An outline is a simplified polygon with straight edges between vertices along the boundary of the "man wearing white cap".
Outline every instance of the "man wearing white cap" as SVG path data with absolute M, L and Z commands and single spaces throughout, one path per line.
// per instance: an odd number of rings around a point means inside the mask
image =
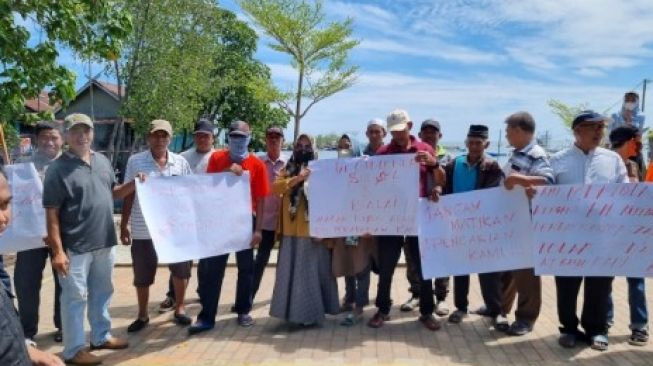
M 376 155 L 376 151 L 383 146 L 383 141 L 387 133 L 385 127 L 385 123 L 382 119 L 378 118 L 374 118 L 368 122 L 367 126 L 366 135 L 369 142 L 363 151 L 363 155 L 372 156 Z
M 432 147 L 418 140 L 410 134 L 412 123 L 407 111 L 398 109 L 392 112 L 387 118 L 387 126 L 392 136 L 391 142 L 377 150 L 377 155 L 400 154 L 415 154 L 415 159 L 419 164 L 419 197 L 436 197 L 441 193 L 444 182 L 444 172 L 439 165 Z M 391 303 L 390 293 L 393 274 L 399 259 L 404 241 L 404 237 L 394 236 L 377 236 L 379 279 L 377 293 L 376 304 L 378 311 L 368 323 L 369 327 L 378 328 L 383 326 L 385 321 L 390 319 L 389 314 Z M 420 322 L 428 329 L 432 331 L 438 330 L 441 326 L 439 322 L 433 315 L 435 305 L 432 281 L 424 279 L 422 274 L 418 241 L 416 236 L 407 236 L 405 241 L 411 248 L 412 259 L 421 278 L 420 299 Z M 431 192 L 427 192 L 428 179 L 430 175 L 434 180 L 435 184 Z

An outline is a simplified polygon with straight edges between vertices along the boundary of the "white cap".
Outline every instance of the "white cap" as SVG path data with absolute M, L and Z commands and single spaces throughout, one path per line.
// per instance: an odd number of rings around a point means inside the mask
M 386 129 L 385 122 L 380 118 L 374 118 L 367 123 L 367 127 L 374 126 L 378 126 L 382 128 L 384 130 Z
M 412 122 L 408 112 L 402 109 L 396 109 L 390 113 L 387 118 L 387 126 L 389 131 L 402 131 L 408 128 L 408 122 Z

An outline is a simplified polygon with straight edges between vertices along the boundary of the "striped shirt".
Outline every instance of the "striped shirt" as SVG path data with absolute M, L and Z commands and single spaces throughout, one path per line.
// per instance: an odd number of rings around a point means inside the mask
M 154 159 L 150 150 L 146 150 L 130 157 L 127 163 L 125 174 L 125 183 L 129 182 L 135 179 L 137 173 L 144 173 L 151 177 L 158 176 L 172 176 L 191 175 L 192 171 L 187 161 L 181 156 L 168 151 L 167 154 L 168 158 L 165 167 L 161 168 Z M 151 238 L 141 211 L 139 200 L 137 194 L 132 207 L 130 221 L 132 238 L 138 240 L 149 240 Z
M 504 168 L 504 173 L 506 177 L 512 173 L 516 173 L 528 176 L 537 176 L 545 178 L 548 184 L 554 184 L 555 180 L 554 173 L 548 158 L 546 151 L 533 140 L 533 141 L 521 150 L 514 150 Z

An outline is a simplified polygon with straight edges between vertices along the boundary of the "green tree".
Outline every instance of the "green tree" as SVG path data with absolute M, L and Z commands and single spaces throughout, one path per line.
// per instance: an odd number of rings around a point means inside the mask
M 575 116 L 579 114 L 582 111 L 588 109 L 588 103 L 583 103 L 579 105 L 573 106 L 564 103 L 558 100 L 552 99 L 548 101 L 549 108 L 550 107 L 552 112 L 560 118 L 566 127 L 571 128 L 572 122 Z
M 321 1 L 289 0 L 236 0 L 247 14 L 273 41 L 270 45 L 272 49 L 289 55 L 291 59 L 291 66 L 297 70 L 298 81 L 295 90 L 277 95 L 277 102 L 294 118 L 294 141 L 299 134 L 301 120 L 315 104 L 353 85 L 356 79 L 357 66 L 348 65 L 347 60 L 349 52 L 360 42 L 351 38 L 352 32 L 352 19 L 349 18 L 342 22 L 331 22 L 327 24 Z M 302 108 L 303 99 L 307 102 L 306 107 Z
M 125 117 L 133 120 L 136 131 L 142 135 L 151 119 L 164 118 L 170 121 L 177 132 L 191 130 L 200 115 L 215 120 L 222 129 L 237 118 L 251 123 L 258 138 L 265 123 L 276 123 L 284 127 L 288 120 L 287 114 L 278 108 L 271 109 L 272 96 L 278 93 L 272 86 L 268 68 L 254 59 L 257 38 L 255 32 L 233 14 L 217 6 L 213 0 L 125 0 L 125 4 L 135 20 L 136 29 L 127 45 L 125 57 L 115 69 L 126 88 L 122 112 Z
M 24 100 L 37 97 L 42 90 L 50 89 L 51 102 L 66 104 L 75 96 L 75 74 L 57 63 L 57 46 L 68 47 L 82 56 L 109 59 L 114 59 L 119 55 L 122 43 L 131 30 L 131 21 L 129 15 L 115 6 L 115 2 L 107 0 L 88 1 L 82 0 L 1 0 L 0 5 L 0 120 L 2 124 L 18 119 L 29 121 L 42 118 L 52 118 L 52 114 L 26 115 L 24 109 Z M 30 31 L 30 24 L 42 35 L 37 38 Z

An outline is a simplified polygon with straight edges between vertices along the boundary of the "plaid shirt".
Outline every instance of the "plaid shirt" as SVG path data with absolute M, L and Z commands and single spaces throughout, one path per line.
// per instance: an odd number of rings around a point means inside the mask
M 517 173 L 529 176 L 539 176 L 545 178 L 548 184 L 554 184 L 555 182 L 554 173 L 549 161 L 546 151 L 533 140 L 531 143 L 521 150 L 513 152 L 504 169 L 505 175 L 507 176 L 511 173 Z

